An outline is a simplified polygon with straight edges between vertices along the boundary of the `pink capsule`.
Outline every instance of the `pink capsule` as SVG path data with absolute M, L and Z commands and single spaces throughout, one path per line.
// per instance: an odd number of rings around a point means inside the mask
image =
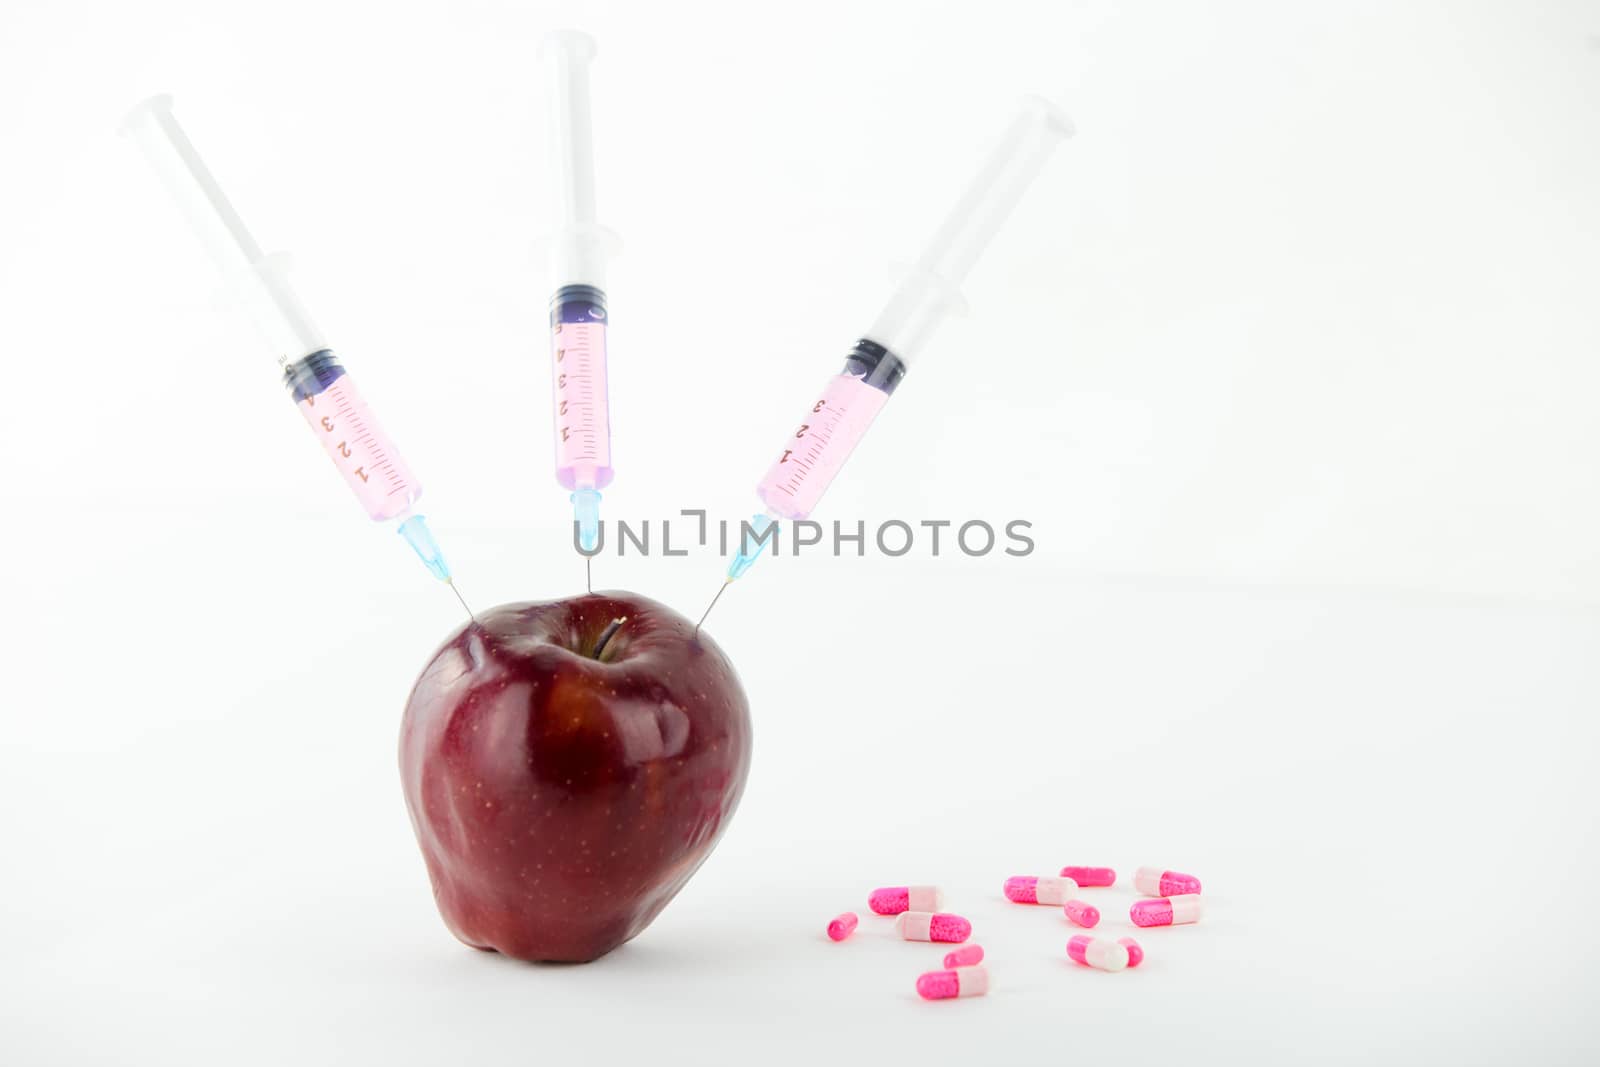
M 985 995 L 989 987 L 989 973 L 985 966 L 961 966 L 950 969 L 925 973 L 918 978 L 915 989 L 923 999 L 933 1000 Z
M 1061 906 L 1079 886 L 1072 878 L 1054 877 L 1014 876 L 1006 880 L 1003 889 L 1005 896 L 1012 902 Z
M 948 968 L 976 965 L 984 960 L 984 950 L 980 945 L 972 944 L 947 953 L 943 960 L 943 967 Z
M 857 927 L 859 920 L 855 912 L 847 912 L 839 915 L 830 922 L 827 927 L 827 934 L 830 939 L 836 942 L 841 941 L 849 937 Z
M 1194 923 L 1199 920 L 1201 912 L 1201 897 L 1197 894 L 1181 894 L 1169 897 L 1160 897 L 1138 901 L 1130 909 L 1130 917 L 1134 924 L 1141 927 L 1150 927 Z
M 1170 871 L 1166 871 L 1153 867 L 1140 867 L 1134 875 L 1134 884 L 1137 891 L 1147 896 L 1169 897 L 1184 894 L 1197 894 L 1201 892 L 1201 882 L 1191 875 Z
M 1086 928 L 1094 928 L 1100 920 L 1100 912 L 1095 907 L 1077 899 L 1069 899 L 1064 906 L 1064 911 L 1067 918 L 1076 925 Z
M 1079 887 L 1106 887 L 1114 885 L 1116 878 L 1114 869 L 1106 867 L 1066 866 L 1061 869 L 1060 876 L 1075 880 Z
M 936 886 L 916 886 L 884 887 L 873 890 L 869 897 L 869 906 L 873 912 L 883 915 L 896 915 L 908 911 L 920 911 L 937 912 L 943 903 L 943 893 Z
M 898 916 L 895 927 L 904 940 L 915 941 L 957 943 L 965 942 L 971 935 L 971 926 L 968 920 L 958 915 L 946 913 L 931 913 L 924 911 L 907 911 Z
M 1070 939 L 1067 946 L 1067 955 L 1077 963 L 1107 971 L 1119 971 L 1130 965 L 1130 954 L 1126 947 L 1119 943 L 1095 938 L 1085 935 L 1078 935 Z
M 1124 947 L 1128 954 L 1128 968 L 1135 968 L 1144 960 L 1144 953 L 1141 946 L 1132 938 L 1126 937 L 1118 940 L 1118 944 Z

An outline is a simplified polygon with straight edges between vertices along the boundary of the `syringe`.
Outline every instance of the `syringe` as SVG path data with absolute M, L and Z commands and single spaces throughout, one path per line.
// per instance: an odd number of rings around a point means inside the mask
M 597 221 L 588 67 L 597 52 L 593 39 L 570 29 L 549 35 L 540 49 L 549 73 L 549 111 L 553 184 L 556 192 L 556 226 L 543 243 L 549 253 L 553 280 L 550 316 L 556 480 L 569 492 L 583 552 L 592 553 L 598 545 L 600 492 L 612 482 L 607 370 L 607 308 L 604 288 L 606 263 L 620 250 L 620 239 Z
M 876 319 L 789 438 L 756 489 L 764 509 L 748 522 L 719 594 L 750 568 L 775 535 L 777 521 L 807 519 L 944 316 L 965 310 L 959 287 L 1057 145 L 1075 131 L 1071 121 L 1058 106 L 1038 96 L 1029 98 L 910 271 L 905 275 Z
M 281 253 L 265 256 L 173 115 L 171 96 L 161 95 L 142 102 L 129 115 L 122 128 L 138 143 L 282 368 L 283 380 L 301 414 L 369 516 L 375 521 L 393 524 L 433 575 L 447 583 L 466 607 L 442 553 L 417 506 L 422 488 L 373 414 L 352 379 L 328 347 L 286 277 L 287 257 Z

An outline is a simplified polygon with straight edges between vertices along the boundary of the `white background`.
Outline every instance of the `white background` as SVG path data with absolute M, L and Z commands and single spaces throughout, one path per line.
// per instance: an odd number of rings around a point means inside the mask
M 5 732 L 0 738 L 0 1060 L 10 1063 L 553 1063 L 1124 1055 L 1151 1061 L 1590 1062 L 1600 1052 L 1592 895 L 1600 624 L 1600 314 L 1600 7 L 1594 4 L 1134 5 L 1084 4 L 47 4 L 9 0 L 0 14 L 0 303 L 10 395 L 3 420 Z M 594 32 L 601 215 L 627 242 L 610 282 L 616 479 L 606 514 L 657 518 L 693 506 L 736 520 L 775 447 L 858 334 L 1023 91 L 1057 96 L 1080 124 L 968 283 L 972 317 L 947 324 L 824 503 L 819 519 L 1031 519 L 1040 549 L 1031 558 L 769 559 L 729 593 L 710 623 L 750 691 L 758 746 L 746 800 L 722 845 L 677 902 L 638 940 L 590 967 L 527 967 L 460 948 L 436 919 L 394 773 L 397 720 L 412 678 L 460 613 L 393 538 L 366 523 L 303 430 L 264 356 L 116 122 L 143 95 L 173 91 L 179 116 L 264 246 L 294 250 L 301 292 L 428 487 L 429 516 L 476 604 L 572 594 L 581 581 L 549 463 L 544 275 L 529 246 L 548 222 L 537 39 L 562 24 Z M 1143 970 L 1110 977 L 1066 964 L 1060 916 L 1000 901 L 1001 880 L 1070 863 L 1166 863 L 1206 880 L 1206 921 L 1148 935 Z M 888 942 L 874 922 L 837 947 L 820 929 L 875 884 L 939 880 L 990 950 L 996 989 L 985 1000 L 926 1006 L 910 990 L 937 950 Z M 700 550 L 686 559 L 599 559 L 596 584 L 636 589 L 694 615 L 719 583 L 720 562 Z M 1121 887 L 1098 895 L 1118 937 L 1129 898 Z

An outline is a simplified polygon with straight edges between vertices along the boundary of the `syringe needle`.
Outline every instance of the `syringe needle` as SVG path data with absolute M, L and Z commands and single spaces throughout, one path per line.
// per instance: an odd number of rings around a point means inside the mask
M 707 618 L 722 594 L 731 583 L 733 579 L 728 577 L 724 582 L 720 588 L 694 628 L 693 635 L 697 635 Z
M 445 581 L 468 614 L 470 619 L 475 623 L 477 621 L 475 615 L 472 611 L 458 588 L 454 584 L 453 578 L 446 578 Z
M 586 572 L 586 589 L 589 594 L 593 594 L 592 583 L 592 557 L 585 556 Z

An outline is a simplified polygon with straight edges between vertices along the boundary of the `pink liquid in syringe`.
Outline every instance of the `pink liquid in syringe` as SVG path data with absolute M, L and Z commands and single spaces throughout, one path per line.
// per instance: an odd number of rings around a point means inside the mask
M 822 395 L 758 485 L 757 494 L 772 513 L 788 520 L 806 519 L 888 399 L 888 393 L 867 383 L 862 376 L 842 372 L 830 380 Z
M 299 402 L 297 407 L 371 518 L 380 522 L 406 513 L 421 495 L 421 487 L 381 427 L 347 372 L 322 391 Z
M 554 381 L 556 474 L 559 484 L 567 489 L 604 488 L 612 482 L 606 363 L 606 325 L 603 319 L 604 310 L 583 300 L 561 305 L 553 325 L 552 346 Z

